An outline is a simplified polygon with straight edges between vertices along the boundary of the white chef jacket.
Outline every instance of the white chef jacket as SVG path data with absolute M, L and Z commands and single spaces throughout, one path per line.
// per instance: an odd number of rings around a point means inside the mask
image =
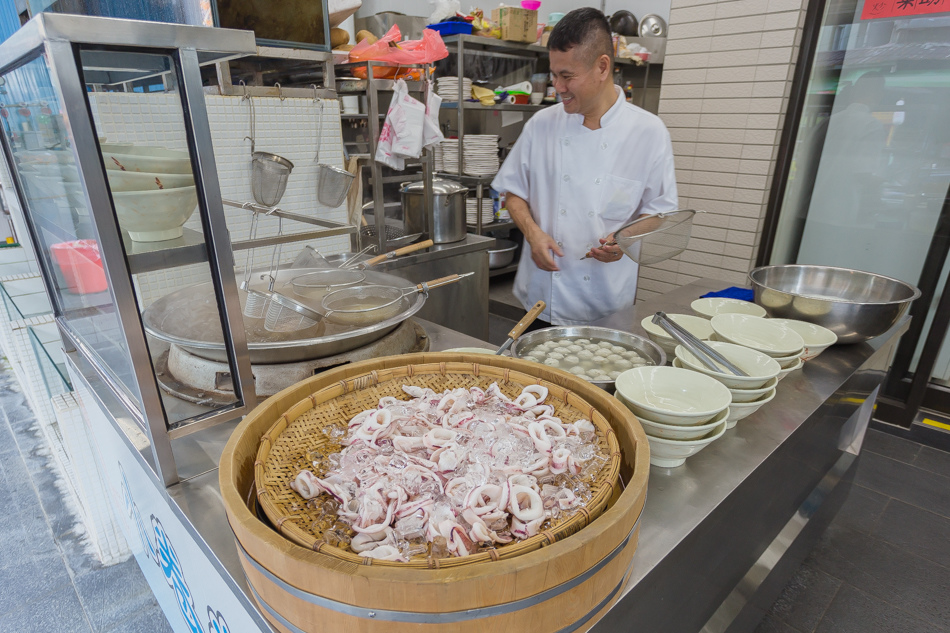
M 561 104 L 540 110 L 526 124 L 521 135 L 491 184 L 499 192 L 511 192 L 527 201 L 537 224 L 558 243 L 565 257 L 554 256 L 560 272 L 541 271 L 533 262 L 528 244 L 523 248 L 513 292 L 526 309 L 542 299 L 548 305 L 540 318 L 559 325 L 583 325 L 633 305 L 639 265 L 627 257 L 609 264 L 581 258 L 603 238 L 638 216 L 676 210 L 678 205 L 672 148 L 669 133 L 660 118 L 628 103 L 617 86 L 618 101 L 601 118 L 599 130 L 585 128 L 583 114 L 567 114 Z

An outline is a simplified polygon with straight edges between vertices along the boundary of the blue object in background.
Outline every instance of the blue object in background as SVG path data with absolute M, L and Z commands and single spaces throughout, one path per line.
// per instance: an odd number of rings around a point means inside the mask
M 473 31 L 473 27 L 472 23 L 460 21 L 450 21 L 427 25 L 426 28 L 434 30 L 440 33 L 441 36 L 446 36 L 458 34 L 471 35 Z
M 706 293 L 700 297 L 702 298 L 715 297 L 724 298 L 728 298 L 752 302 L 754 301 L 754 291 L 751 289 L 737 287 L 733 286 L 723 290 Z
M 12 0 L 0 0 L 0 42 L 4 41 L 20 28 L 20 20 L 16 8 L 16 3 Z

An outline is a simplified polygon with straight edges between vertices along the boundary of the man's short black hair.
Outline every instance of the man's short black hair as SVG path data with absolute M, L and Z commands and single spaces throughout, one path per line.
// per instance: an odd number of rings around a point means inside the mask
M 586 7 L 573 10 L 568 13 L 554 26 L 548 41 L 548 49 L 566 52 L 575 47 L 580 47 L 589 63 L 593 65 L 601 55 L 607 55 L 613 63 L 613 42 L 609 24 L 604 14 L 595 8 Z

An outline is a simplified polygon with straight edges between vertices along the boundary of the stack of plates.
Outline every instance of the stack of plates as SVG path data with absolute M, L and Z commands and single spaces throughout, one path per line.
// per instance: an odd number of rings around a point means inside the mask
M 443 157 L 443 150 L 441 144 L 436 144 L 433 149 L 433 154 L 434 170 L 437 172 L 445 172 Z
M 477 226 L 477 198 L 470 197 L 466 199 L 466 220 L 468 225 L 473 226 Z M 493 200 L 490 198 L 482 198 L 482 210 L 481 214 L 483 226 L 494 222 L 493 205 Z
M 441 77 L 436 80 L 436 92 L 444 101 L 457 102 L 460 95 L 458 77 Z M 471 95 L 472 80 L 468 78 L 463 78 L 461 93 L 463 101 L 469 99 Z
M 481 176 L 494 175 L 498 171 L 500 164 L 498 156 L 498 135 L 464 135 L 464 174 L 471 176 Z M 459 174 L 458 155 L 458 139 L 445 139 L 441 145 L 441 172 Z M 436 169 L 439 170 L 439 153 L 436 153 Z

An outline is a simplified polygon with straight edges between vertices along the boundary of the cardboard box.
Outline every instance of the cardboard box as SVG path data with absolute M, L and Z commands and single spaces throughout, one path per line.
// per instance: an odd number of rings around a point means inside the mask
M 535 43 L 537 38 L 538 11 L 512 7 L 499 7 L 492 10 L 492 21 L 500 26 L 502 40 L 528 43 Z

